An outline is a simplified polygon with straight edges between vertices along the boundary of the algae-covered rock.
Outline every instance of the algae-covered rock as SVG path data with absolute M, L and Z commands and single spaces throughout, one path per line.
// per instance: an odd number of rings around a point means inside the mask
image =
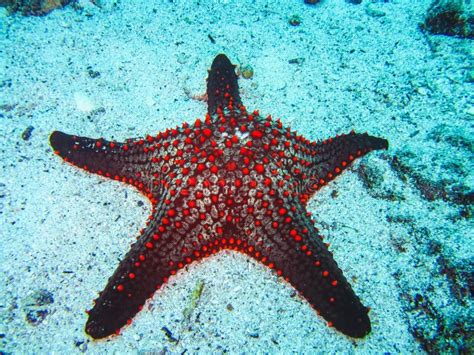
M 58 8 L 61 8 L 65 6 L 74 1 L 75 0 L 0 0 L 0 6 L 7 7 L 10 12 L 18 12 L 25 16 L 40 16 L 45 15 Z
M 470 0 L 435 0 L 428 10 L 424 23 L 421 24 L 421 28 L 432 34 L 439 34 L 451 36 L 456 36 L 464 38 L 474 38 L 474 2 Z

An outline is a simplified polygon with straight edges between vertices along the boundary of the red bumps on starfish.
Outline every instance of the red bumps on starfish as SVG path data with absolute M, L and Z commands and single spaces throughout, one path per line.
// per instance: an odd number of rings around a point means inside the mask
M 305 208 L 306 201 L 319 189 L 344 171 L 356 159 L 373 150 L 389 148 L 387 140 L 363 134 L 351 133 L 317 143 L 311 142 L 282 126 L 281 122 L 261 117 L 258 110 L 249 115 L 241 102 L 235 68 L 224 54 L 220 54 L 214 60 L 207 80 L 208 112 L 204 120 L 196 119 L 195 123 L 141 139 L 131 139 L 120 143 L 75 136 L 56 131 L 51 134 L 50 142 L 55 152 L 67 162 L 91 172 L 132 185 L 149 198 L 152 204 L 152 213 L 146 227 L 119 265 L 90 311 L 85 331 L 93 338 L 102 338 L 118 333 L 142 308 L 147 299 L 178 270 L 188 264 L 224 249 L 235 250 L 257 259 L 293 285 L 332 327 L 351 337 L 364 337 L 371 329 L 368 311 L 354 293 L 324 243 Z

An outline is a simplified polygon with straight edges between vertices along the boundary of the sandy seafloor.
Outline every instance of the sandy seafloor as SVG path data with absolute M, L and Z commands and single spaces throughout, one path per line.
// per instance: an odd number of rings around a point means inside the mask
M 327 353 L 421 353 L 427 351 L 472 351 L 473 313 L 473 241 L 472 215 L 474 113 L 472 41 L 442 36 L 425 36 L 418 28 L 431 1 L 394 0 L 371 5 L 385 14 L 379 17 L 369 14 L 367 3 L 352 5 L 340 0 L 309 6 L 301 1 L 190 1 L 106 1 L 102 10 L 83 0 L 83 11 L 69 7 L 42 17 L 10 16 L 1 8 L 0 185 L 0 353 L 135 353 L 140 352 Z M 207 70 L 216 54 L 223 52 L 236 64 L 253 66 L 253 79 L 240 79 L 241 96 L 247 107 L 278 118 L 311 140 L 321 140 L 353 129 L 389 139 L 389 151 L 372 153 L 313 197 L 308 206 L 346 276 L 363 303 L 371 308 L 372 332 L 365 339 L 354 340 L 326 326 L 326 322 L 284 282 L 262 266 L 240 254 L 225 252 L 192 266 L 172 277 L 168 285 L 158 291 L 120 336 L 94 342 L 84 332 L 87 310 L 146 221 L 151 208 L 147 200 L 134 190 L 67 165 L 54 155 L 47 141 L 51 131 L 59 130 L 80 135 L 120 140 L 170 128 L 206 114 L 206 103 L 194 98 L 204 93 Z M 204 282 L 203 292 L 189 320 L 183 316 L 197 283 Z M 287 22 L 290 15 L 299 14 L 302 24 L 294 27 Z M 42 305 L 31 305 L 38 292 L 48 295 Z M 28 140 L 21 138 L 28 126 L 34 127 Z

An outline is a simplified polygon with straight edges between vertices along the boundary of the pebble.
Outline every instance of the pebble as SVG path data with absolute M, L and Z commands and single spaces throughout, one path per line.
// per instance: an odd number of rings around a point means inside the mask
M 253 68 L 249 65 L 246 65 L 241 68 L 241 73 L 243 78 L 248 79 L 252 78 L 254 74 Z
M 370 16 L 376 18 L 385 16 L 386 14 L 384 11 L 374 6 L 374 4 L 370 3 L 365 7 L 366 14 Z
M 426 96 L 428 93 L 428 89 L 427 89 L 424 87 L 418 87 L 417 89 L 416 87 L 416 92 L 421 95 L 424 96 Z

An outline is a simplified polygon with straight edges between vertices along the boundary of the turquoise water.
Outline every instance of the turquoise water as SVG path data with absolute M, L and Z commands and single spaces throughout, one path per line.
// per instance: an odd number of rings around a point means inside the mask
M 427 352 L 467 353 L 472 350 L 472 189 L 473 117 L 474 113 L 472 39 L 430 33 L 420 29 L 432 1 L 367 1 L 357 4 L 341 0 L 310 5 L 300 1 L 139 1 L 83 0 L 40 16 L 25 16 L 0 8 L 2 66 L 0 108 L 2 137 L 0 187 L 1 238 L 0 321 L 0 351 L 7 353 L 148 353 L 222 353 L 420 353 Z M 207 106 L 205 99 L 207 71 L 216 55 L 224 52 L 237 67 L 240 95 L 249 112 L 258 109 L 263 117 L 269 114 L 313 142 L 354 131 L 388 139 L 389 150 L 370 153 L 315 194 L 306 205 L 342 271 L 362 303 L 370 308 L 371 333 L 357 340 L 331 328 L 291 286 L 263 264 L 240 253 L 225 251 L 182 269 L 154 294 L 130 325 L 106 340 L 95 341 L 84 333 L 88 310 L 145 224 L 151 209 L 150 201 L 131 187 L 75 169 L 53 154 L 48 137 L 55 130 L 90 137 L 121 141 L 156 133 L 206 116 Z

